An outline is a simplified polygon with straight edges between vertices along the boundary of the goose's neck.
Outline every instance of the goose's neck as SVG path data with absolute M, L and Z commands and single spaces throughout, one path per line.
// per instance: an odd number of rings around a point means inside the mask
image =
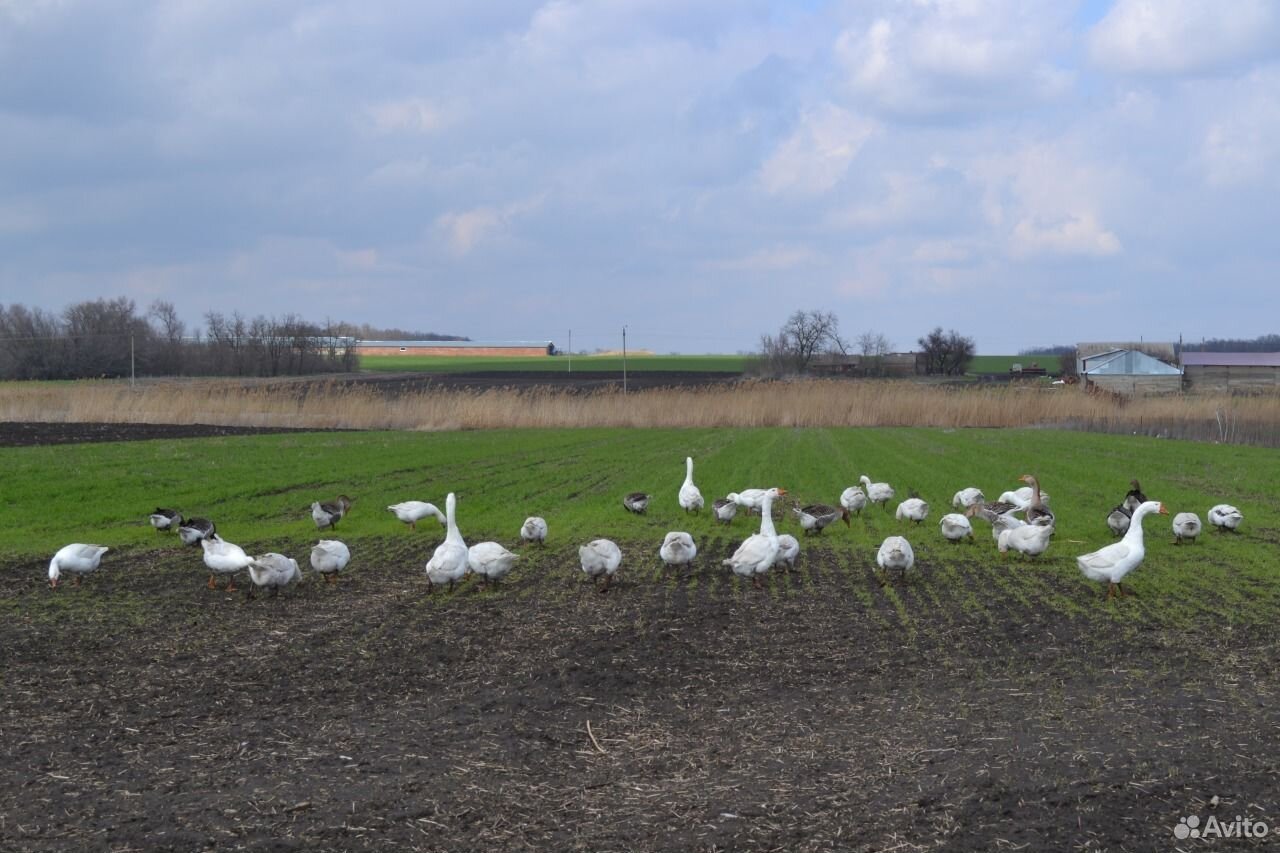
M 455 541 L 461 541 L 462 537 L 456 523 L 456 499 L 451 492 L 446 499 L 446 512 L 447 534 L 446 538 Z
M 762 514 L 760 531 L 762 535 L 771 538 L 775 538 L 777 536 L 772 516 L 772 509 L 773 495 L 767 492 L 762 501 L 761 510 Z
M 1144 534 L 1143 533 L 1142 522 L 1145 517 L 1153 511 L 1140 507 L 1131 514 L 1130 525 L 1124 537 L 1125 541 L 1142 542 Z
M 55 581 L 59 579 L 60 575 L 60 571 L 56 557 L 51 560 L 49 565 L 48 576 L 51 581 Z
M 691 458 L 686 458 L 686 473 L 685 484 L 691 484 L 693 480 L 693 462 Z

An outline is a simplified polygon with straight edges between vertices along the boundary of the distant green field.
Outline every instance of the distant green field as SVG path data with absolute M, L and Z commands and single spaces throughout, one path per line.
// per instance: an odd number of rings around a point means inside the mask
M 394 356 L 365 356 L 360 359 L 360 370 L 372 372 L 477 372 L 496 371 L 567 372 L 622 372 L 624 360 L 619 356 L 553 356 L 514 358 L 496 357 Z M 628 372 L 674 371 L 742 373 L 747 357 L 738 355 L 661 356 L 628 356 L 626 363 Z
M 642 577 L 657 569 L 657 548 L 668 529 L 688 530 L 708 547 L 702 572 L 720 574 L 719 558 L 759 523 L 742 517 L 723 529 L 706 512 L 689 517 L 675 504 L 687 454 L 696 460 L 695 478 L 707 499 L 752 486 L 782 485 L 799 502 L 832 502 L 863 473 L 896 486 L 900 498 L 915 490 L 932 504 L 930 519 L 920 528 L 896 521 L 891 511 L 872 506 L 848 529 L 838 524 L 820 539 L 850 570 L 865 571 L 886 534 L 908 535 L 920 561 L 942 584 L 950 566 L 989 564 L 998 594 L 1034 598 L 1045 608 L 1070 613 L 1084 602 L 1095 607 L 1104 590 L 1080 577 L 1073 557 L 1113 541 L 1103 519 L 1135 477 L 1173 512 L 1190 509 L 1204 517 L 1209 506 L 1226 499 L 1240 507 L 1246 519 L 1241 536 L 1206 532 L 1195 546 L 1173 546 L 1167 517 L 1150 518 L 1147 562 L 1131 579 L 1140 597 L 1126 608 L 1147 618 L 1176 621 L 1182 613 L 1212 613 L 1226 621 L 1280 617 L 1280 572 L 1274 561 L 1274 543 L 1280 536 L 1280 471 L 1274 450 L 1044 430 L 810 429 L 622 430 L 583 429 L 433 433 L 313 433 L 0 449 L 6 484 L 5 524 L 0 525 L 0 572 L 38 573 L 57 546 L 77 541 L 164 553 L 177 578 L 203 583 L 199 555 L 147 526 L 146 515 L 157 505 L 214 518 L 225 537 L 254 551 L 279 550 L 300 555 L 317 536 L 309 512 L 310 501 L 348 493 L 356 504 L 337 532 L 356 552 L 392 536 L 421 544 L 406 572 L 420 571 L 442 534 L 434 521 L 409 532 L 384 507 L 409 498 L 443 503 L 447 491 L 459 493 L 459 525 L 469 542 L 492 538 L 512 546 L 525 515 L 543 514 L 551 527 L 549 546 L 566 578 L 576 569 L 576 545 L 603 535 L 622 543 L 632 570 Z M 936 523 L 959 488 L 976 484 L 992 499 L 1028 470 L 1040 474 L 1058 517 L 1058 533 L 1047 555 L 1033 563 L 999 557 L 986 524 L 978 524 L 975 545 L 953 545 L 941 539 Z M 635 489 L 654 495 L 649 514 L 635 517 L 622 510 L 620 497 Z M 780 524 L 782 532 L 801 533 L 790 518 Z
M 993 355 L 980 355 L 974 357 L 968 369 L 967 373 L 1008 373 L 1014 363 L 1029 367 L 1034 363 L 1044 368 L 1050 373 L 1056 374 L 1061 370 L 1060 357 L 1055 355 L 1017 356 Z

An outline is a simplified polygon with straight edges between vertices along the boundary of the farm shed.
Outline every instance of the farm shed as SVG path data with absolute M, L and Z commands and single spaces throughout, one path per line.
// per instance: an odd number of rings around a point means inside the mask
M 855 354 L 825 354 L 816 358 L 810 365 L 811 372 L 821 375 L 862 377 L 867 376 L 895 377 L 899 378 L 913 376 L 923 372 L 923 353 L 908 352 L 910 353 L 892 353 L 879 356 L 867 356 Z
M 553 341 L 516 341 L 494 342 L 469 341 L 371 340 L 356 341 L 355 349 L 357 354 L 364 356 L 402 355 L 437 356 L 480 356 L 535 357 L 552 355 L 555 351 Z
M 1182 374 L 1179 368 L 1145 353 L 1132 349 L 1113 349 L 1078 358 L 1079 372 L 1085 389 L 1098 389 L 1128 396 L 1179 392 L 1182 387 Z
M 1192 391 L 1273 391 L 1280 386 L 1280 352 L 1189 352 L 1183 351 L 1182 363 L 1187 384 Z

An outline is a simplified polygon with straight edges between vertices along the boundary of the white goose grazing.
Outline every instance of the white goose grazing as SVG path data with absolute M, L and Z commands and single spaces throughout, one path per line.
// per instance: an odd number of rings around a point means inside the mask
M 1220 504 L 1211 508 L 1207 515 L 1209 523 L 1218 530 L 1236 532 L 1243 519 L 1242 513 L 1234 505 Z
M 899 579 L 904 579 L 907 571 L 914 567 L 914 552 L 908 540 L 900 536 L 889 536 L 883 542 L 879 549 L 877 556 L 877 564 L 887 575 L 890 570 L 899 570 Z
M 660 557 L 667 566 L 673 567 L 690 566 L 697 553 L 697 547 L 692 536 L 686 532 L 673 531 L 666 534 L 659 552 Z
M 975 504 L 965 511 L 967 516 L 981 518 L 991 523 L 993 539 L 998 543 L 1000 534 L 1003 530 L 1024 526 L 1026 522 L 1013 516 L 1010 512 L 1002 512 L 989 508 L 993 505 Z M 1007 505 L 1003 503 L 995 506 Z
M 985 502 L 985 497 L 981 490 L 975 487 L 967 487 L 955 492 L 952 503 L 953 507 L 962 510 L 968 509 L 972 505 Z
M 533 516 L 526 519 L 523 524 L 520 531 L 520 539 L 524 542 L 533 542 L 540 545 L 545 543 L 548 531 L 547 521 L 541 517 Z
M 1077 563 L 1084 575 L 1091 580 L 1109 582 L 1107 598 L 1118 594 L 1121 598 L 1126 594 L 1122 584 L 1123 578 L 1143 561 L 1145 554 L 1142 521 L 1145 516 L 1154 513 L 1167 514 L 1165 507 L 1160 502 L 1146 501 L 1133 512 L 1130 526 L 1123 539 L 1091 553 L 1077 557 Z
M 162 508 L 156 508 L 155 512 L 149 516 L 149 522 L 157 532 L 161 532 L 173 530 L 177 530 L 183 520 L 181 514 L 175 510 Z
M 224 591 L 236 591 L 235 574 L 249 567 L 251 559 L 240 546 L 227 542 L 215 533 L 200 540 L 203 551 L 203 561 L 210 571 L 207 587 L 212 590 L 217 589 L 216 576 L 220 574 L 229 576 Z
M 311 506 L 311 514 L 317 529 L 323 529 L 329 527 L 336 527 L 336 523 L 344 517 L 350 509 L 352 502 L 346 495 L 340 495 L 335 502 L 314 502 Z
M 1122 503 L 1111 510 L 1107 517 L 1107 525 L 1114 535 L 1118 537 L 1124 535 L 1129 528 L 1131 521 L 1131 511 Z
M 691 457 L 686 457 L 686 476 L 678 495 L 679 505 L 687 512 L 698 512 L 704 507 L 704 500 L 700 491 L 693 481 L 693 461 Z
M 725 524 L 730 524 L 736 515 L 738 508 L 737 502 L 733 499 L 734 495 L 732 493 L 725 498 L 717 499 L 713 502 L 713 511 L 717 520 Z
M 481 576 L 483 584 L 497 583 L 510 572 L 519 556 L 513 553 L 497 542 L 488 541 L 475 544 L 467 550 L 469 571 Z
M 636 514 L 644 514 L 650 500 L 650 495 L 643 492 L 632 492 L 623 497 L 623 504 L 625 509 Z
M 1035 524 L 1033 523 L 1005 529 L 999 535 L 997 541 L 999 552 L 1005 554 L 1011 549 L 1028 556 L 1038 556 L 1046 551 L 1055 529 L 1051 526 Z
M 957 513 L 951 513 L 943 516 L 940 520 L 940 529 L 943 536 L 950 541 L 959 542 L 967 537 L 970 542 L 974 542 L 974 535 L 970 521 L 965 515 Z
M 179 524 L 178 529 L 179 537 L 184 545 L 194 546 L 198 544 L 204 539 L 216 533 L 216 525 L 210 519 L 198 518 L 189 518 Z
M 761 527 L 760 532 L 749 537 L 741 544 L 732 556 L 721 562 L 741 577 L 751 577 L 756 588 L 762 588 L 761 576 L 772 568 L 779 551 L 779 539 L 774 526 L 772 515 L 772 501 L 778 497 L 786 494 L 786 489 L 772 488 L 766 491 L 761 508 Z
M 767 489 L 755 488 L 749 488 L 738 492 L 729 494 L 727 498 L 734 501 L 737 505 L 749 512 L 754 512 L 759 513 Z
M 850 486 L 842 491 L 839 501 L 841 506 L 852 514 L 860 515 L 861 510 L 866 506 L 867 498 L 860 485 L 858 486 Z
M 78 543 L 73 543 L 63 547 L 56 552 L 49 565 L 48 576 L 50 587 L 55 589 L 59 584 L 62 572 L 71 572 L 75 577 L 74 585 L 80 585 L 82 576 L 99 569 L 102 556 L 110 549 L 106 546 Z
M 847 527 L 850 526 L 850 515 L 848 509 L 822 504 L 809 504 L 811 505 L 793 507 L 793 511 L 798 517 L 802 528 L 808 533 L 821 533 L 828 526 L 838 519 L 843 521 Z
M 887 511 L 887 504 L 895 495 L 894 489 L 887 483 L 872 483 L 867 475 L 861 475 L 860 482 L 865 488 L 867 496 L 870 502 L 882 505 Z
M 446 523 L 446 517 L 436 506 L 428 502 L 413 500 L 387 506 L 387 510 L 391 512 L 402 522 L 408 525 L 411 530 L 416 530 L 416 522 L 428 517 L 435 517 L 443 527 Z
M 1015 490 L 1003 492 L 998 499 L 998 503 L 1007 503 L 1015 505 L 1015 511 L 1022 511 L 1032 504 L 1034 493 L 1030 486 L 1024 486 Z M 1047 504 L 1050 498 L 1048 494 L 1041 492 L 1040 497 L 1041 502 Z
M 800 552 L 800 544 L 797 538 L 789 534 L 780 534 L 778 538 L 779 546 L 778 554 L 774 564 L 776 568 L 782 568 L 789 572 L 794 570 L 796 560 Z
M 927 502 L 917 497 L 911 497 L 899 503 L 896 512 L 896 520 L 910 520 L 918 525 L 926 519 L 929 513 L 929 506 Z
M 271 589 L 273 597 L 277 596 L 280 590 L 294 580 L 301 580 L 301 574 L 296 560 L 278 553 L 271 552 L 251 558 L 248 568 L 250 577 L 254 586 Z M 253 586 L 247 592 L 247 598 L 254 598 Z
M 468 570 L 468 549 L 456 523 L 456 497 L 451 491 L 446 498 L 446 538 L 435 550 L 432 557 L 426 564 L 425 569 L 429 584 L 429 593 L 434 594 L 436 585 L 447 584 L 452 591 L 454 583 L 464 577 Z
M 607 592 L 613 577 L 619 569 L 622 559 L 622 552 L 615 542 L 607 539 L 596 539 L 579 548 L 580 564 L 583 571 L 592 581 L 601 593 Z M 602 587 L 597 583 L 602 576 L 605 580 Z
M 1172 522 L 1172 529 L 1175 537 L 1174 544 L 1181 545 L 1184 539 L 1194 542 L 1202 530 L 1202 522 L 1195 513 L 1187 512 L 1182 512 L 1175 515 Z
M 337 581 L 337 576 L 347 565 L 351 558 L 351 552 L 346 544 L 338 540 L 322 540 L 318 541 L 311 551 L 310 560 L 312 568 L 324 577 L 326 583 L 333 583 Z

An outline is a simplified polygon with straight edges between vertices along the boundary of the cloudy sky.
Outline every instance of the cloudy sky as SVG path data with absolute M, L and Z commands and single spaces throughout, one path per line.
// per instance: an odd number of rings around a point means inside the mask
M 172 301 L 192 324 L 208 310 L 328 318 L 497 339 L 574 339 L 574 348 L 615 346 L 625 323 L 629 345 L 667 353 L 748 350 L 797 308 L 835 311 L 847 336 L 876 329 L 904 350 L 935 324 L 973 336 L 986 354 L 1075 340 L 1244 336 L 1280 331 L 1280 4 L 1264 0 L 1117 0 L 923 0 L 836 2 L 741 0 L 505 0 L 501 2 L 178 0 L 0 0 L 0 300 L 54 309 L 97 296 Z

